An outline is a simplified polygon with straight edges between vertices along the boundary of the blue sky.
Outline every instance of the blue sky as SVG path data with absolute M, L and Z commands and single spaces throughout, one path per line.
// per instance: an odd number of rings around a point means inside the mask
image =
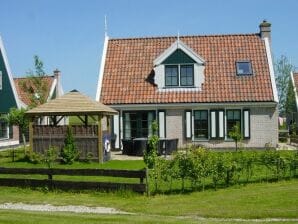
M 182 35 L 194 35 L 240 33 L 254 33 L 259 32 L 258 26 L 263 19 L 267 19 L 272 25 L 272 45 L 275 58 L 286 55 L 294 66 L 298 67 L 298 0 L 251 0 L 247 1 L 233 0 L 210 0 L 206 1 L 196 0 L 171 1 L 165 0 L 110 0 L 106 1 L 92 0 L 0 0 L 1 11 L 0 16 L 0 34 L 4 42 L 11 68 L 15 77 L 24 76 L 29 69 L 33 67 L 33 55 L 38 55 L 44 63 L 46 72 L 51 73 L 56 67 L 62 72 L 62 83 L 65 93 L 75 88 L 94 98 L 96 93 L 96 88 L 104 35 L 104 15 L 107 15 L 108 27 L 108 34 L 111 38 L 128 37 L 161 36 L 177 35 L 178 31 Z

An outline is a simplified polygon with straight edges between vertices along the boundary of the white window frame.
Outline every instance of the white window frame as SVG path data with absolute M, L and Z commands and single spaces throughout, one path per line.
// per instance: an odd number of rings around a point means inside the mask
M 193 63 L 183 63 L 181 64 L 165 64 L 164 67 L 164 84 L 165 88 L 191 88 L 195 87 L 195 64 Z M 168 66 L 177 66 L 178 68 L 178 85 L 166 85 L 166 67 Z M 181 66 L 188 66 L 191 65 L 193 70 L 193 84 L 191 85 L 181 85 Z

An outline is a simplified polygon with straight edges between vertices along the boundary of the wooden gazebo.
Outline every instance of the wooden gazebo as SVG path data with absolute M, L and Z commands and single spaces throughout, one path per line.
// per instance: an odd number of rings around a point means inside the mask
M 74 90 L 62 96 L 30 110 L 25 113 L 30 118 L 29 129 L 29 141 L 31 149 L 35 152 L 44 153 L 51 145 L 61 150 L 63 148 L 67 125 L 62 122 L 65 117 L 72 116 L 77 116 L 82 121 L 82 125 L 72 125 L 72 130 L 78 150 L 79 150 L 81 159 L 87 158 L 91 154 L 94 159 L 98 159 L 99 162 L 103 162 L 103 147 L 102 124 L 102 118 L 105 116 L 109 116 L 119 113 L 111 108 L 91 99 L 77 91 Z M 41 124 L 37 124 L 37 120 L 42 117 L 47 117 L 48 122 Z

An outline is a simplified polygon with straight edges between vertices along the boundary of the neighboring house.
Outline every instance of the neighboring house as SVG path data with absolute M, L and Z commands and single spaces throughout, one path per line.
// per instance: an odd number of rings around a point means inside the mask
M 96 98 L 99 101 L 119 111 L 119 115 L 115 115 L 112 122 L 113 131 L 116 137 L 116 148 L 121 148 L 121 140 L 140 137 L 147 137 L 151 134 L 150 125 L 153 120 L 157 120 L 159 127 L 159 137 L 164 138 L 178 138 L 180 147 L 190 144 L 198 144 L 213 148 L 227 148 L 234 147 L 234 143 L 229 136 L 229 132 L 235 124 L 239 124 L 244 138 L 243 143 L 244 147 L 261 148 L 269 145 L 276 146 L 278 142 L 278 115 L 277 106 L 278 100 L 273 67 L 271 48 L 271 24 L 265 21 L 260 24 L 260 32 L 251 34 L 212 35 L 190 36 L 111 39 L 106 36 L 104 44 Z
M 3 117 L 9 112 L 10 108 L 14 107 L 19 108 L 21 107 L 21 103 L 18 96 L 14 83 L 10 67 L 8 61 L 6 53 L 1 37 L 0 38 L 0 147 L 2 147 L 19 144 L 19 132 L 18 127 L 14 126 L 9 126 L 7 122 Z
M 38 96 L 32 88 L 32 93 L 26 92 L 22 86 L 26 85 L 30 87 L 30 78 L 13 78 L 4 47 L 3 43 L 0 36 L 0 102 L 0 115 L 4 116 L 9 112 L 10 108 L 16 107 L 17 108 L 26 108 L 31 105 L 30 95 L 35 94 L 37 98 Z M 18 127 L 13 126 L 9 126 L 4 119 L 0 119 L 0 147 L 20 144 L 18 143 L 23 139 L 19 137 L 19 132 Z M 63 95 L 63 90 L 60 81 L 60 71 L 56 69 L 53 76 L 45 76 L 41 79 L 46 83 L 47 87 L 46 97 L 47 101 L 55 98 L 59 96 Z M 43 122 L 49 122 L 44 120 Z
M 60 81 L 60 71 L 56 69 L 55 71 L 54 69 L 54 75 L 46 75 L 42 77 L 43 82 L 46 84 L 47 88 L 46 97 L 47 101 L 55 98 L 59 96 L 63 95 L 63 90 Z M 26 78 L 23 77 L 19 78 L 14 78 L 14 81 L 15 85 L 19 98 L 24 106 L 25 107 L 29 107 L 32 102 L 31 97 L 38 97 L 37 93 L 34 94 L 34 90 L 32 87 L 32 93 L 30 92 L 25 91 L 23 86 L 25 85 L 30 88 L 30 78 L 24 77 Z

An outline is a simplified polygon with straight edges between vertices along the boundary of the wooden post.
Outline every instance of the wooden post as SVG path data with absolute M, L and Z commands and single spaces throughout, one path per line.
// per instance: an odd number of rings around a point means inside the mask
M 85 115 L 85 123 L 84 121 L 86 127 L 88 124 L 88 115 Z
M 33 122 L 34 118 L 32 116 L 29 121 L 29 147 L 30 151 L 33 151 Z
M 102 124 L 101 126 L 102 122 L 101 123 L 102 116 L 100 115 L 98 115 L 98 155 L 99 163 L 103 163 L 103 148 L 102 133 Z
M 149 173 L 147 172 L 149 172 L 147 167 L 145 168 L 146 174 L 146 179 L 145 177 L 146 183 L 146 196 L 149 197 L 150 196 L 149 183 Z

